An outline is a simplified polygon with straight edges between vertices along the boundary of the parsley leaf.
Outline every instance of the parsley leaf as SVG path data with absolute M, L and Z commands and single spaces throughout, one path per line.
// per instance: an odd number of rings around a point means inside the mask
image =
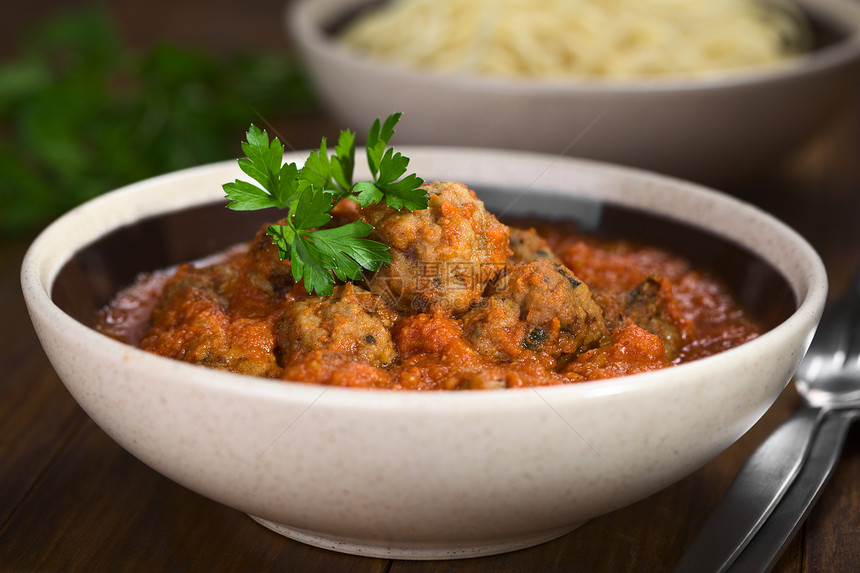
M 355 160 L 355 134 L 349 130 L 345 130 L 340 133 L 338 144 L 335 148 L 336 156 L 331 163 L 332 173 L 332 177 L 337 184 L 344 190 L 349 189 L 352 183 Z
M 357 220 L 340 227 L 311 231 L 306 235 L 320 251 L 336 263 L 332 270 L 340 280 L 357 280 L 361 278 L 361 268 L 376 272 L 383 264 L 390 264 L 391 258 L 387 246 L 376 241 L 364 239 L 374 228 L 363 220 Z
M 428 205 L 428 199 L 425 191 L 417 188 L 424 182 L 413 173 L 399 180 L 406 172 L 410 160 L 398 152 L 394 152 L 393 148 L 389 148 L 382 157 L 379 168 L 379 174 L 375 186 L 382 192 L 388 205 L 395 209 L 419 210 L 426 209 Z
M 296 281 L 304 280 L 305 291 L 327 296 L 333 293 L 333 281 L 330 269 L 334 264 L 333 260 L 326 257 L 309 241 L 301 235 L 296 235 L 291 248 L 292 273 Z
M 322 226 L 329 222 L 332 218 L 329 212 L 332 207 L 331 196 L 318 188 L 311 186 L 306 188 L 299 198 L 299 200 L 291 216 L 292 222 L 292 226 L 297 230 L 304 230 Z
M 277 247 L 279 251 L 279 255 L 282 260 L 290 258 L 291 246 L 295 237 L 295 233 L 292 228 L 286 225 L 270 225 L 267 229 L 267 234 L 273 237 L 273 242 Z M 297 271 L 293 270 L 294 279 Z
M 323 295 L 332 295 L 335 278 L 344 281 L 361 279 L 363 270 L 375 271 L 392 260 L 387 245 L 366 238 L 374 228 L 363 220 L 359 219 L 338 227 L 326 227 L 332 220 L 331 210 L 338 201 L 345 198 L 356 201 L 363 207 L 385 200 L 390 208 L 414 210 L 427 208 L 427 192 L 421 188 L 423 180 L 415 174 L 405 174 L 410 160 L 387 146 L 402 114 L 394 113 L 383 122 L 377 119 L 370 129 L 367 140 L 367 157 L 373 181 L 352 182 L 355 165 L 355 134 L 348 130 L 341 131 L 333 154 L 329 155 L 326 139 L 322 139 L 319 149 L 312 151 L 300 169 L 295 163 L 283 164 L 284 147 L 276 138 L 270 141 L 267 133 L 251 124 L 242 147 L 246 157 L 239 159 L 240 169 L 259 185 L 238 179 L 223 185 L 229 208 L 235 210 L 253 210 L 273 207 L 289 209 L 283 224 L 270 225 L 267 230 L 282 259 L 290 259 L 293 279 L 303 281 L 306 291 Z
M 419 210 L 426 209 L 428 205 L 427 193 L 419 188 L 424 181 L 416 175 L 412 174 L 400 179 L 406 173 L 409 162 L 408 158 L 388 147 L 389 142 L 394 133 L 394 128 L 402 114 L 396 113 L 389 116 L 383 124 L 377 119 L 373 124 L 368 134 L 366 154 L 373 180 L 356 184 L 357 199 L 362 207 L 385 200 L 388 205 L 395 209 Z
M 299 170 L 295 164 L 282 164 L 284 149 L 280 141 L 274 138 L 270 145 L 267 133 L 252 124 L 246 134 L 247 142 L 241 145 L 246 157 L 239 159 L 238 163 L 241 170 L 259 183 L 262 187 L 238 179 L 223 186 L 226 198 L 231 201 L 227 207 L 234 210 L 255 210 L 270 207 L 286 208 L 299 192 Z
M 378 118 L 372 125 L 367 138 L 367 146 L 366 151 L 368 163 L 373 177 L 375 180 L 380 169 L 380 164 L 387 145 L 394 133 L 394 127 L 403 114 L 398 112 L 389 116 L 382 125 Z
M 328 155 L 326 138 L 323 137 L 319 150 L 312 151 L 306 160 L 302 170 L 302 176 L 309 184 L 318 189 L 329 189 L 332 187 L 331 166 Z

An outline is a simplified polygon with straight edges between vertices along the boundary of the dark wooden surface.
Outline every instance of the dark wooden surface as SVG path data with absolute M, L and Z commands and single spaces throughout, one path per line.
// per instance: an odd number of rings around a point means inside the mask
M 128 454 L 103 433 L 72 400 L 45 357 L 30 324 L 20 290 L 18 274 L 27 239 L 0 242 L 0 566 L 0 571 L 388 571 L 400 573 L 430 571 L 662 571 L 672 569 L 753 448 L 800 405 L 791 386 L 753 429 L 719 457 L 675 485 L 643 501 L 592 521 L 562 538 L 531 549 L 493 557 L 443 562 L 411 562 L 353 557 L 306 546 L 269 532 L 241 513 L 208 500 L 164 478 Z M 860 99 L 838 122 L 779 169 L 733 192 L 768 210 L 802 233 L 821 252 L 835 293 L 844 287 L 860 257 Z M 257 0 L 249 9 L 239 2 L 178 0 L 130 3 L 111 2 L 119 29 L 139 46 L 161 37 L 205 48 L 220 49 L 242 46 L 281 49 L 285 44 L 280 25 L 282 2 Z M 806 524 L 775 568 L 779 573 L 858 571 L 860 554 L 860 426 L 851 432 L 837 471 Z M 17 5 L 2 26 L 2 51 L 8 53 L 30 23 L 51 13 L 58 1 Z M 309 147 L 332 125 L 323 114 L 313 114 L 279 126 L 297 148 Z M 228 35 L 237 22 L 243 22 L 238 33 Z

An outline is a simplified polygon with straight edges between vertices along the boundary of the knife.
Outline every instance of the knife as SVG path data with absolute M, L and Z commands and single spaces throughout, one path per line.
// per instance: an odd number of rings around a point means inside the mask
M 799 474 L 773 512 L 747 546 L 740 554 L 734 564 L 728 569 L 729 573 L 766 572 L 773 568 L 811 511 L 837 464 L 848 430 L 852 423 L 860 414 L 857 410 L 837 410 L 829 412 L 823 422 L 812 445 L 808 458 Z
M 763 525 L 798 475 L 813 442 L 816 429 L 826 412 L 819 408 L 806 408 L 799 411 L 780 426 L 756 449 L 743 465 L 720 503 L 708 519 L 699 533 L 675 567 L 672 573 L 723 573 L 728 569 Z

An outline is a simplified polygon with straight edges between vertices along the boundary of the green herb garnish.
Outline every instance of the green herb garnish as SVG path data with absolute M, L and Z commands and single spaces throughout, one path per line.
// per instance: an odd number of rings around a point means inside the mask
M 223 186 L 231 210 L 255 210 L 272 207 L 289 210 L 283 224 L 270 225 L 267 230 L 281 257 L 291 261 L 292 275 L 297 282 L 303 280 L 307 292 L 323 295 L 332 295 L 335 277 L 343 281 L 361 279 L 363 270 L 375 271 L 392 260 L 386 244 L 365 238 L 374 228 L 362 219 L 337 227 L 324 227 L 332 220 L 331 209 L 342 199 L 354 200 L 363 207 L 385 200 L 387 205 L 395 209 L 419 210 L 428 207 L 427 193 L 420 187 L 424 181 L 415 174 L 405 174 L 410 160 L 387 146 L 401 115 L 395 112 L 383 122 L 377 119 L 368 133 L 366 153 L 372 180 L 353 183 L 355 160 L 355 134 L 348 130 L 341 131 L 333 154 L 329 155 L 325 137 L 319 149 L 311 152 L 301 169 L 294 163 L 283 163 L 284 147 L 276 137 L 269 141 L 268 134 L 252 124 L 242 145 L 246 157 L 239 159 L 240 169 L 260 185 L 238 179 Z
M 317 104 L 297 58 L 277 51 L 245 51 L 211 54 L 168 43 L 159 43 L 138 50 L 124 44 L 103 1 L 69 9 L 45 20 L 18 46 L 15 54 L 0 63 L 0 237 L 31 233 L 74 206 L 117 187 L 175 170 L 235 157 L 235 142 L 257 116 L 268 117 L 277 124 L 316 109 Z

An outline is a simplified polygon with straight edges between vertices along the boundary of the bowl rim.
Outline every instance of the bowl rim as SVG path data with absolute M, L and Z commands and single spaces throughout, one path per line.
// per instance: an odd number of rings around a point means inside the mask
M 446 73 L 432 70 L 417 70 L 408 66 L 388 62 L 350 50 L 327 36 L 320 28 L 319 21 L 311 17 L 311 11 L 321 4 L 321 0 L 295 0 L 287 4 L 285 19 L 287 28 L 301 49 L 318 53 L 329 59 L 374 74 L 388 75 L 415 82 L 443 82 L 464 91 L 498 93 L 501 89 L 515 95 L 542 93 L 550 94 L 569 93 L 598 94 L 602 93 L 631 94 L 694 92 L 725 90 L 773 82 L 788 81 L 800 76 L 816 74 L 860 60 L 860 4 L 835 0 L 797 0 L 802 7 L 832 13 L 841 21 L 851 23 L 843 40 L 775 65 L 688 77 L 606 78 L 546 79 L 502 77 Z M 339 5 L 358 6 L 374 0 L 341 0 Z M 331 11 L 322 18 L 332 18 L 334 10 L 340 6 L 325 6 Z
M 798 257 L 795 271 L 805 273 L 805 293 L 777 262 L 758 252 L 787 281 L 795 297 L 795 310 L 786 319 L 757 338 L 721 353 L 666 369 L 605 380 L 562 385 L 474 391 L 399 391 L 331 386 L 268 379 L 220 371 L 159 356 L 112 339 L 74 319 L 55 304 L 50 295 L 59 272 L 76 252 L 113 230 L 141 218 L 222 200 L 221 186 L 191 185 L 187 194 L 172 194 L 165 203 L 141 212 L 134 203 L 140 203 L 148 189 L 182 180 L 194 181 L 217 175 L 222 182 L 241 174 L 234 159 L 171 172 L 125 186 L 91 200 L 67 212 L 45 228 L 30 245 L 22 262 L 20 278 L 29 313 L 38 314 L 56 329 L 89 346 L 136 361 L 150 372 L 168 376 L 203 390 L 217 390 L 238 395 L 252 395 L 272 400 L 314 402 L 325 394 L 327 406 L 384 410 L 408 408 L 418 411 L 433 411 L 438 404 L 449 414 L 473 410 L 477 404 L 515 410 L 531 402 L 518 399 L 525 392 L 532 390 L 544 399 L 576 399 L 653 390 L 691 382 L 721 363 L 736 359 L 753 360 L 767 344 L 798 330 L 809 330 L 807 346 L 821 314 L 827 294 L 827 273 L 819 256 L 803 237 L 773 216 L 744 201 L 697 184 L 643 170 L 591 160 L 520 151 L 428 146 L 404 146 L 397 148 L 411 158 L 430 161 L 459 160 L 464 163 L 494 160 L 498 165 L 552 160 L 551 168 L 599 177 L 609 177 L 672 189 L 672 193 L 688 195 L 699 201 L 708 200 L 769 226 L 782 242 L 789 241 Z M 99 228 L 84 228 L 81 238 L 68 244 L 72 250 L 63 253 L 46 250 L 71 229 L 80 230 L 80 222 L 95 214 L 112 213 Z M 488 170 L 469 183 L 489 185 L 498 171 Z M 694 221 L 681 220 L 710 234 L 721 234 Z M 589 197 L 590 193 L 561 188 L 558 193 Z M 307 154 L 285 153 L 287 161 L 301 161 Z M 671 215 L 646 207 L 649 212 L 663 218 Z M 642 208 L 635 200 L 619 204 Z M 594 196 L 603 197 L 604 190 Z

